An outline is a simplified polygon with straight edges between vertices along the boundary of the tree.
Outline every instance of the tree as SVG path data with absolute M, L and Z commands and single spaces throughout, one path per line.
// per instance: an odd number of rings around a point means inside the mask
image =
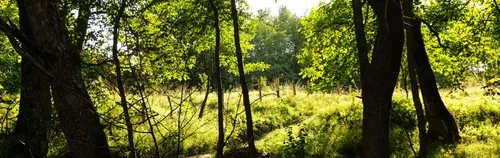
M 415 46 L 413 47 L 415 51 L 414 58 L 416 65 L 416 70 L 426 110 L 427 115 L 426 115 L 429 122 L 429 129 L 428 134 L 430 139 L 438 140 L 438 137 L 442 137 L 446 143 L 453 143 L 458 142 L 460 138 L 455 120 L 446 108 L 440 96 L 439 92 L 437 88 L 435 77 L 429 62 L 425 49 L 425 47 L 420 27 L 421 22 L 415 22 L 413 26 L 416 26 L 411 30 L 414 36 L 414 42 Z
M 378 26 L 377 36 L 373 51 L 371 63 L 366 74 L 366 78 L 362 78 L 363 122 L 363 155 L 366 157 L 389 157 L 389 112 L 391 108 L 393 91 L 397 81 L 400 67 L 404 33 L 403 30 L 402 13 L 399 1 L 368 0 L 369 4 L 377 16 Z
M 414 105 L 416 110 L 419 135 L 419 144 L 420 146 L 418 156 L 419 158 L 423 158 L 427 157 L 427 145 L 428 141 L 426 125 L 427 122 L 425 116 L 421 101 L 420 102 L 419 87 L 417 81 L 416 73 L 415 72 L 416 62 L 414 58 L 415 54 L 415 42 L 416 44 L 414 32 L 412 31 L 412 27 L 416 27 L 416 23 L 415 16 L 413 12 L 413 0 L 407 0 L 403 1 L 403 5 L 404 15 L 408 18 L 405 18 L 406 22 L 405 28 L 406 32 L 407 55 L 408 69 L 410 80 L 412 97 Z
M 217 89 L 218 107 L 218 133 L 217 150 L 216 157 L 218 158 L 222 158 L 223 154 L 224 144 L 224 121 L 223 117 L 224 113 L 223 114 L 224 105 L 223 103 L 224 99 L 224 95 L 222 87 L 221 73 L 220 60 L 220 53 L 219 55 L 220 47 L 220 36 L 219 17 L 218 10 L 214 2 L 214 0 L 208 0 L 210 6 L 213 11 L 214 20 L 215 36 L 216 40 L 214 57 L 215 59 L 215 76 Z M 209 88 L 208 86 L 207 89 Z
M 3 20 L 0 21 L 1 30 L 12 40 L 17 40 L 24 45 L 41 54 L 30 54 L 30 52 L 22 52 L 23 57 L 30 57 L 30 60 L 36 64 L 50 79 L 55 107 L 58 114 L 62 129 L 68 142 L 71 157 L 109 157 L 109 150 L 105 135 L 100 125 L 98 114 L 85 87 L 81 74 L 80 58 L 78 49 L 71 41 L 66 27 L 62 17 L 59 15 L 57 6 L 55 1 L 43 0 L 44 1 L 20 0 L 17 3 L 20 13 L 18 14 L 28 19 L 31 32 L 34 38 L 30 39 L 26 36 L 26 32 L 22 32 L 15 27 L 12 23 L 8 24 Z M 43 60 L 37 60 L 31 56 L 39 56 Z
M 300 32 L 305 35 L 306 41 L 300 55 L 298 55 L 298 61 L 303 67 L 300 74 L 303 78 L 311 81 L 309 87 L 315 90 L 320 90 L 331 91 L 338 87 L 347 86 L 352 86 L 358 89 L 361 87 L 361 72 L 357 70 L 362 62 L 359 57 L 354 54 L 357 49 L 357 35 L 350 33 L 356 31 L 353 10 L 350 5 L 350 1 L 344 0 L 339 1 L 331 1 L 328 3 L 320 4 L 317 9 L 314 9 L 309 16 L 303 18 L 302 23 L 303 27 Z M 366 45 L 373 45 L 374 37 L 376 30 L 376 20 L 373 18 L 368 18 L 374 16 L 372 11 L 367 6 L 365 10 L 360 4 L 361 13 L 360 14 L 367 18 L 363 18 L 359 21 L 363 27 L 366 40 Z M 373 47 L 367 47 L 365 51 L 370 52 Z M 369 55 L 367 52 L 367 61 Z
M 112 49 L 113 61 L 115 65 L 116 79 L 116 81 L 119 92 L 120 100 L 121 98 L 120 105 L 122 106 L 127 129 L 127 134 L 129 145 L 130 153 L 129 157 L 133 158 L 137 157 L 136 152 L 135 146 L 134 142 L 133 129 L 129 112 L 128 104 L 123 83 L 122 78 L 122 74 L 120 61 L 118 55 L 118 41 L 120 25 L 120 21 L 124 13 L 126 6 L 127 2 L 126 0 L 122 0 L 119 8 L 118 13 L 114 18 L 113 35 L 113 44 Z
M 278 16 L 271 16 L 268 10 L 260 10 L 254 18 L 254 22 L 257 23 L 254 37 L 250 43 L 255 47 L 248 52 L 249 56 L 247 61 L 254 62 L 262 62 L 270 65 L 269 69 L 266 70 L 261 74 L 257 77 L 265 76 L 270 80 L 279 75 L 282 77 L 282 81 L 287 82 L 293 82 L 299 78 L 298 74 L 301 68 L 300 64 L 297 62 L 297 58 L 304 44 L 304 37 L 298 30 L 302 27 L 300 23 L 300 18 L 292 13 L 285 7 L 281 5 Z
M 238 15 L 236 7 L 236 0 L 231 0 L 231 13 L 233 21 L 234 40 L 235 42 L 236 51 L 236 55 L 238 63 L 238 69 L 240 81 L 242 89 L 243 98 L 243 102 L 245 109 L 246 118 L 247 138 L 248 145 L 250 157 L 254 158 L 258 157 L 258 154 L 254 144 L 253 125 L 252 116 L 248 91 L 243 64 L 242 50 L 240 44 L 239 30 Z
M 28 157 L 32 156 L 39 157 L 45 157 L 48 151 L 48 132 L 50 124 L 51 102 L 49 79 L 47 75 L 43 73 L 40 69 L 36 67 L 34 63 L 24 56 L 21 62 L 21 93 L 19 113 L 13 134 L 16 142 L 12 142 L 11 156 L 15 156 Z M 19 15 L 19 22 L 20 30 L 26 33 L 27 38 L 33 38 L 33 34 L 31 33 L 28 18 L 24 15 Z M 24 45 L 21 48 L 17 48 L 16 51 L 21 51 L 28 52 L 31 54 L 37 54 L 38 52 Z M 11 38 L 10 41 L 13 46 L 18 46 L 17 41 Z M 23 11 L 19 10 L 19 14 L 27 14 Z M 40 60 L 39 56 L 37 59 Z

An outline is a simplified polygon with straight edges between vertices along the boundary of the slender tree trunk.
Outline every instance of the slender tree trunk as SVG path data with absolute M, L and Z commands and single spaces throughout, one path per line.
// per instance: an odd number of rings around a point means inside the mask
M 412 95 L 413 102 L 416 109 L 418 125 L 419 137 L 420 148 L 418 157 L 421 158 L 426 158 L 427 156 L 427 143 L 428 141 L 426 127 L 426 121 L 425 116 L 420 99 L 417 80 L 415 72 L 415 64 L 413 60 L 412 62 L 412 55 L 410 55 L 410 51 L 408 51 L 407 58 L 409 62 L 408 64 L 408 68 L 410 79 Z
M 123 109 L 127 131 L 129 146 L 130 153 L 129 157 L 134 158 L 137 156 L 136 153 L 134 141 L 133 130 L 132 124 L 130 118 L 127 100 L 122 79 L 121 65 L 120 62 L 118 55 L 118 49 L 117 47 L 119 34 L 120 22 L 121 18 L 123 15 L 126 5 L 126 0 L 122 0 L 118 13 L 114 19 L 113 38 L 113 42 L 112 51 L 113 59 L 115 66 L 116 77 L 119 94 L 121 100 L 120 103 Z
M 356 43 L 358 54 L 358 60 L 360 64 L 361 83 L 362 87 L 364 83 L 363 83 L 365 76 L 365 75 L 369 68 L 370 64 L 368 60 L 368 48 L 366 38 L 363 21 L 362 9 L 363 3 L 362 5 L 361 0 L 352 0 L 353 14 L 355 27 Z
M 46 67 L 51 74 L 51 80 L 52 92 L 56 109 L 58 114 L 62 130 L 68 142 L 68 146 L 72 157 L 109 157 L 109 150 L 105 134 L 100 124 L 98 114 L 84 86 L 84 82 L 81 73 L 81 69 L 79 52 L 76 50 L 69 39 L 68 32 L 59 14 L 55 1 L 43 0 L 18 0 L 18 7 L 24 9 L 33 33 L 33 41 L 38 47 L 30 49 L 40 50 L 43 54 L 41 55 L 46 63 Z
M 233 21 L 234 31 L 234 36 L 238 66 L 239 75 L 240 79 L 240 83 L 242 87 L 243 100 L 245 111 L 246 117 L 247 135 L 247 139 L 249 147 L 250 157 L 254 158 L 258 157 L 258 154 L 254 144 L 253 125 L 251 109 L 250 104 L 247 84 L 244 72 L 244 67 L 241 46 L 240 47 L 239 27 L 237 11 L 236 6 L 236 0 L 231 0 L 231 12 Z
M 434 140 L 438 140 L 440 136 L 446 143 L 454 143 L 458 142 L 460 138 L 455 120 L 453 116 L 449 112 L 446 108 L 440 96 L 439 92 L 437 88 L 434 74 L 429 62 L 428 58 L 426 53 L 425 46 L 422 36 L 421 29 L 421 23 L 419 20 L 415 20 L 412 28 L 408 32 L 412 32 L 413 36 L 414 52 L 414 59 L 416 63 L 416 70 L 425 106 L 427 120 L 429 121 L 429 128 L 428 135 L 429 139 Z
M 362 88 L 363 112 L 363 157 L 389 157 L 389 112 L 391 108 L 393 91 L 396 85 L 400 67 L 404 38 L 404 33 L 402 17 L 402 12 L 398 1 L 369 0 L 368 2 L 376 14 L 378 22 L 378 32 L 377 41 L 375 44 L 371 64 L 364 76 Z
M 160 158 L 159 148 L 158 144 L 154 130 L 153 123 L 151 122 L 151 118 L 149 114 L 149 109 L 151 109 L 147 107 L 146 98 L 144 94 L 145 91 L 142 85 L 141 84 L 140 79 L 143 78 L 140 74 L 141 73 L 135 73 L 137 72 L 134 67 L 135 66 L 131 66 L 131 72 L 134 78 L 136 86 L 139 91 L 139 93 L 141 101 L 141 105 L 144 110 L 144 113 L 146 116 L 147 121 L 148 125 L 150 131 L 148 132 L 151 134 L 155 148 L 155 156 L 158 158 Z M 141 57 L 139 57 L 139 65 L 141 65 L 142 61 Z M 139 46 L 139 40 L 136 40 L 136 46 Z M 129 57 L 128 60 L 130 64 L 131 62 L 130 58 Z
M 419 93 L 419 88 L 415 71 L 416 64 L 414 56 L 416 50 L 415 47 L 415 36 L 413 30 L 416 26 L 416 22 L 415 17 L 413 11 L 413 0 L 404 0 L 403 3 L 403 8 L 405 16 L 406 26 L 405 24 L 407 43 L 407 54 L 408 68 L 410 80 L 412 96 L 417 115 L 418 126 L 420 143 L 420 147 L 418 157 L 421 158 L 426 158 L 428 149 L 427 150 L 428 137 L 427 139 L 426 121 L 424 112 L 420 98 Z
M 216 36 L 215 55 L 214 53 L 215 61 L 215 68 L 216 72 L 215 73 L 217 89 L 218 105 L 218 136 L 217 149 L 216 158 L 222 158 L 223 156 L 224 142 L 224 125 L 223 116 L 224 94 L 222 88 L 221 72 L 220 63 L 219 51 L 220 49 L 220 36 L 219 19 L 218 8 L 217 10 L 215 3 L 214 5 L 214 0 L 208 0 L 211 8 L 212 8 L 214 15 L 214 25 L 216 32 Z

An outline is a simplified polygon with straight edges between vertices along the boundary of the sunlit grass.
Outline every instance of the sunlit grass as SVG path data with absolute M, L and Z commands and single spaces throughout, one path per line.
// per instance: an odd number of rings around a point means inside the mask
M 332 94 L 320 92 L 308 93 L 301 88 L 297 88 L 297 94 L 293 95 L 292 89 L 288 86 L 284 86 L 280 92 L 281 98 L 277 98 L 273 87 L 266 87 L 262 92 L 263 98 L 259 100 L 259 93 L 253 89 L 250 93 L 250 100 L 252 107 L 256 145 L 259 151 L 269 156 L 286 157 L 283 153 L 284 148 L 289 138 L 286 129 L 291 127 L 295 136 L 301 128 L 307 133 L 305 150 L 312 157 L 349 157 L 359 155 L 362 126 L 362 104 L 359 92 L 337 92 Z M 203 117 L 198 119 L 200 106 L 206 91 L 195 91 L 190 98 L 183 101 L 181 115 L 179 115 L 180 91 L 169 91 L 170 98 L 165 94 L 156 93 L 149 97 L 146 105 L 152 109 L 148 114 L 156 116 L 152 120 L 161 155 L 167 157 L 175 155 L 177 150 L 178 123 L 182 128 L 181 133 L 180 154 L 187 156 L 214 154 L 217 140 L 217 97 L 214 92 L 209 94 Z M 430 151 L 430 157 L 500 157 L 500 96 L 483 96 L 483 89 L 475 87 L 470 87 L 462 91 L 440 90 L 443 100 L 449 110 L 456 119 L 462 139 L 459 144 L 451 146 L 442 146 Z M 414 157 L 409 140 L 413 143 L 413 147 L 418 153 L 418 130 L 416 126 L 415 111 L 411 101 L 411 94 L 407 94 L 404 89 L 396 89 L 393 98 L 393 109 L 391 115 L 390 151 L 394 157 Z M 117 155 L 127 155 L 127 145 L 126 132 L 121 107 L 116 103 L 120 99 L 115 95 L 109 95 L 113 99 L 95 100 L 101 117 L 111 150 Z M 246 147 L 246 133 L 245 118 L 241 96 L 238 89 L 234 89 L 225 93 L 225 134 L 228 138 L 225 151 L 229 152 Z M 154 145 L 148 124 L 134 125 L 135 143 L 140 155 L 147 157 L 154 153 Z M 63 134 L 51 134 L 50 152 L 49 156 L 53 157 L 65 152 Z M 140 112 L 141 104 L 135 104 L 135 109 L 131 109 L 132 120 L 136 123 L 145 120 Z M 131 98 L 129 102 L 138 102 L 137 98 Z M 184 92 L 183 97 L 188 96 Z

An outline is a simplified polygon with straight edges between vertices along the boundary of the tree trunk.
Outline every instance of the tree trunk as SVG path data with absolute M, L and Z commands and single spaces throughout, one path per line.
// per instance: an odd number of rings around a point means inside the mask
M 50 125 L 51 101 L 49 81 L 47 76 L 37 68 L 27 59 L 23 59 L 21 65 L 22 76 L 21 77 L 21 97 L 19 113 L 15 128 L 14 134 L 19 140 L 15 143 L 22 148 L 14 149 L 23 153 L 15 153 L 22 157 L 46 157 L 48 150 L 48 132 Z
M 21 64 L 21 95 L 19 112 L 17 121 L 15 126 L 14 135 L 17 139 L 13 149 L 18 153 L 12 153 L 22 157 L 46 157 L 48 150 L 48 132 L 50 125 L 51 103 L 50 88 L 50 84 L 48 76 L 37 68 L 30 60 L 23 57 Z M 28 20 L 25 14 L 24 8 L 19 8 L 20 18 L 20 30 L 25 32 L 26 36 L 33 38 L 30 30 Z M 22 51 L 29 51 L 33 54 L 38 53 L 23 45 Z
M 427 143 L 428 141 L 426 127 L 426 121 L 425 116 L 420 99 L 416 75 L 415 72 L 415 65 L 414 61 L 411 61 L 412 55 L 410 55 L 410 51 L 408 51 L 407 58 L 409 62 L 408 63 L 408 69 L 410 78 L 412 95 L 413 100 L 417 115 L 418 126 L 419 136 L 419 140 L 420 148 L 418 157 L 421 158 L 426 158 L 427 156 Z
M 427 139 L 426 121 L 425 116 L 419 94 L 419 88 L 415 71 L 416 63 L 414 57 L 416 49 L 414 32 L 412 31 L 416 25 L 415 17 L 413 11 L 413 0 L 404 0 L 403 3 L 403 8 L 405 16 L 406 23 L 405 27 L 406 31 L 407 45 L 407 54 L 408 68 L 410 80 L 412 96 L 417 115 L 418 128 L 419 132 L 419 138 L 420 142 L 419 143 L 420 147 L 418 157 L 421 158 L 426 158 L 428 149 L 427 150 L 428 137 Z
M 231 12 L 233 21 L 234 31 L 234 37 L 236 50 L 236 54 L 237 58 L 240 83 L 242 87 L 243 100 L 245 111 L 246 116 L 247 136 L 248 145 L 250 157 L 254 158 L 258 157 L 258 154 L 254 144 L 253 125 L 251 109 L 250 104 L 247 84 L 244 72 L 244 67 L 241 46 L 240 47 L 239 27 L 237 11 L 236 6 L 236 0 L 231 0 Z
M 416 63 L 416 67 L 418 79 L 422 93 L 423 98 L 427 115 L 427 119 L 429 122 L 429 128 L 428 135 L 429 139 L 434 140 L 438 140 L 440 136 L 446 143 L 454 143 L 458 142 L 460 138 L 455 120 L 446 108 L 440 96 L 439 92 L 437 88 L 434 74 L 429 62 L 426 52 L 424 42 L 422 37 L 421 28 L 421 21 L 416 20 L 413 25 L 413 26 L 409 32 L 411 31 L 413 35 L 414 53 L 414 59 Z
M 18 0 L 18 7 L 24 9 L 29 22 L 30 27 L 33 33 L 33 41 L 37 47 L 31 49 L 41 50 L 43 54 L 41 55 L 46 63 L 46 67 L 51 74 L 51 78 L 52 92 L 56 109 L 58 114 L 62 130 L 68 142 L 71 157 L 109 157 L 109 152 L 107 140 L 99 121 L 99 116 L 85 88 L 81 73 L 80 58 L 79 53 L 70 42 L 67 29 L 59 14 L 55 1 L 43 0 Z
M 126 5 L 126 0 L 122 0 L 118 13 L 114 19 L 113 38 L 113 42 L 112 51 L 113 59 L 115 66 L 115 70 L 117 77 L 116 77 L 119 94 L 121 100 L 120 103 L 122 107 L 127 130 L 127 134 L 129 145 L 130 154 L 129 157 L 133 158 L 137 157 L 135 148 L 132 124 L 130 118 L 127 100 L 122 79 L 121 65 L 120 62 L 118 55 L 118 47 L 117 49 L 118 39 L 119 35 L 120 21 L 125 9 Z
M 392 96 L 397 80 L 399 74 L 404 38 L 404 32 L 402 18 L 402 12 L 398 1 L 369 0 L 368 2 L 373 9 L 377 17 L 378 23 L 378 32 L 377 41 L 375 44 L 370 67 L 364 76 L 362 93 L 363 105 L 363 157 L 389 157 L 389 112 L 391 108 L 392 100 Z
M 210 7 L 212 8 L 214 15 L 214 25 L 216 32 L 216 41 L 214 59 L 215 57 L 215 68 L 216 72 L 215 73 L 217 89 L 218 105 L 218 138 L 217 147 L 216 158 L 222 158 L 223 156 L 224 140 L 224 129 L 223 112 L 223 108 L 224 94 L 222 88 L 221 72 L 220 63 L 219 51 L 220 49 L 220 36 L 219 19 L 218 8 L 217 10 L 215 3 L 214 5 L 214 0 L 209 0 Z
M 365 76 L 366 72 L 367 72 L 370 65 L 368 64 L 370 64 L 368 60 L 368 48 L 365 33 L 363 21 L 362 9 L 363 3 L 362 5 L 361 0 L 352 0 L 353 14 L 355 27 L 356 43 L 358 54 L 358 60 L 360 65 L 361 83 L 362 87 Z

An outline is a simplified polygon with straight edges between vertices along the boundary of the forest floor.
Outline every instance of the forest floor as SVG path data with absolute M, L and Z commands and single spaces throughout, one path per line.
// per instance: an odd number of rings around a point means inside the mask
M 307 157 L 356 157 L 359 153 L 362 128 L 362 105 L 359 92 L 317 93 L 308 94 L 300 88 L 294 96 L 291 88 L 283 87 L 281 93 L 281 98 L 277 98 L 274 91 L 270 88 L 264 89 L 262 100 L 258 100 L 259 96 L 258 91 L 250 91 L 250 98 L 252 108 L 256 147 L 265 157 L 291 157 L 291 155 L 303 154 Z M 184 93 L 181 100 L 180 93 L 171 91 L 172 95 L 156 94 L 150 97 L 149 101 L 153 111 L 150 115 L 154 115 L 155 132 L 162 157 L 174 157 L 179 154 L 183 157 L 214 156 L 217 139 L 217 99 L 215 93 L 210 93 L 202 119 L 198 118 L 200 105 L 205 95 L 204 91 L 197 91 L 191 94 Z M 448 109 L 456 119 L 462 139 L 460 143 L 455 145 L 442 146 L 437 143 L 430 146 L 436 150 L 430 150 L 429 157 L 500 157 L 500 96 L 483 96 L 484 89 L 471 87 L 461 91 L 441 90 L 441 94 Z M 396 89 L 393 99 L 393 109 L 391 113 L 390 138 L 390 152 L 395 157 L 414 157 L 414 151 L 418 152 L 418 133 L 415 110 L 411 100 L 411 95 L 400 89 Z M 230 93 L 225 93 L 225 134 L 227 139 L 225 154 L 229 157 L 239 157 L 246 154 L 245 146 L 245 117 L 240 93 L 234 91 Z M 147 124 L 134 126 L 136 131 L 144 131 L 135 133 L 136 146 L 141 157 L 147 157 L 153 153 L 154 147 Z M 127 145 L 125 129 L 110 126 L 105 128 L 111 149 L 119 155 L 125 154 Z M 122 111 L 102 103 L 98 108 L 103 118 L 115 118 L 124 119 L 118 116 Z M 65 149 L 57 144 L 51 143 L 53 154 Z M 139 122 L 145 118 L 140 116 L 136 112 L 132 112 L 134 122 Z M 111 101 L 108 105 L 115 105 Z

